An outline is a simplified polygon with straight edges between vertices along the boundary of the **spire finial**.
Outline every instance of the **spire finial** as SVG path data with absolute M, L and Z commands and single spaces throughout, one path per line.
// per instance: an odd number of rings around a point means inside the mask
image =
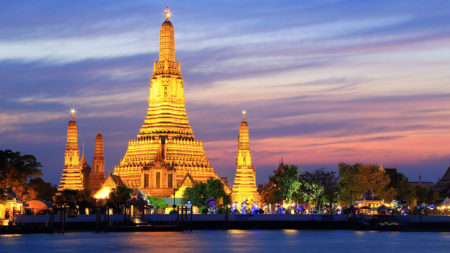
M 74 116 L 76 111 L 75 108 L 72 108 L 70 112 L 71 112 L 71 116 L 72 120 L 74 120 Z
M 242 113 L 243 121 L 247 120 L 246 119 L 246 110 L 243 110 Z
M 101 129 L 99 127 L 98 132 L 98 134 L 101 134 Z
M 165 19 L 168 20 L 170 18 L 171 14 L 170 10 L 169 9 L 167 5 L 166 8 L 164 12 L 165 14 Z

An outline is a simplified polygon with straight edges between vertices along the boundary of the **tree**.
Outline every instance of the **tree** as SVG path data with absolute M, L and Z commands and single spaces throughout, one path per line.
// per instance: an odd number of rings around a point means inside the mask
M 438 193 L 433 190 L 434 189 L 427 188 L 420 184 L 413 184 L 409 182 L 408 178 L 404 175 L 400 173 L 396 172 L 397 173 L 390 173 L 389 175 L 391 180 L 389 186 L 395 189 L 395 193 L 394 197 L 395 199 L 405 201 L 409 203 L 413 206 L 417 203 L 435 203 L 438 198 Z
M 130 199 L 131 197 L 131 193 L 133 193 L 133 190 L 123 185 L 124 186 L 119 186 L 115 188 L 111 191 L 107 202 L 109 206 L 114 207 L 115 210 L 118 211 L 120 210 L 120 206 L 126 203 L 126 201 Z
M 182 203 L 186 205 L 187 201 L 191 201 L 192 204 L 199 207 L 204 206 L 206 201 L 207 201 L 206 184 L 202 182 L 199 182 L 194 184 L 194 186 L 186 189 L 183 195 Z
M 212 197 L 216 200 L 216 205 L 218 200 L 221 198 L 223 199 L 223 205 L 229 204 L 231 201 L 230 195 L 226 194 L 222 181 L 218 179 L 210 178 L 206 183 L 200 182 L 196 182 L 193 187 L 187 188 L 184 193 L 182 201 L 183 204 L 187 203 L 187 201 L 191 201 L 192 204 L 199 207 L 204 206 L 207 201 Z
M 148 201 L 149 199 L 150 204 L 154 206 L 155 209 L 165 209 L 167 207 L 167 203 L 166 202 L 163 198 L 151 196 L 147 196 Z
M 20 152 L 14 152 L 10 150 L 0 150 L 0 188 L 6 189 L 10 189 L 16 193 L 18 198 L 22 198 L 26 197 L 29 192 L 29 180 L 37 177 L 42 176 L 42 171 L 40 170 L 41 164 L 37 161 L 35 157 L 31 155 L 21 155 Z
M 298 167 L 294 165 L 286 165 L 280 164 L 280 166 L 275 172 L 274 170 L 274 175 L 269 177 L 269 182 L 276 186 L 278 190 L 275 193 L 275 199 L 280 202 L 281 201 L 292 202 L 294 195 L 300 188 L 299 173 Z
M 35 199 L 47 201 L 52 201 L 54 196 L 57 191 L 57 189 L 56 185 L 52 185 L 51 183 L 45 181 L 40 177 L 38 177 L 30 180 L 29 185 L 30 193 L 32 193 L 31 199 Z
M 357 163 L 353 165 L 349 165 L 344 163 L 339 163 L 339 175 L 340 179 L 338 183 L 340 187 L 339 199 L 343 202 L 349 204 L 353 203 L 356 198 L 361 196 L 366 190 L 370 189 L 377 194 L 378 197 L 390 202 L 395 196 L 395 189 L 390 186 L 390 177 L 382 170 L 380 170 L 378 165 Z
M 370 189 L 377 194 L 378 197 L 385 200 L 390 202 L 394 199 L 395 189 L 389 186 L 390 182 L 390 176 L 382 170 L 380 170 L 378 165 L 368 164 L 360 164 L 359 169 L 358 177 L 357 178 L 360 186 L 361 194 L 369 189 Z
M 417 203 L 427 203 L 425 204 L 432 203 L 436 203 L 439 197 L 439 193 L 435 191 L 432 189 L 427 188 L 422 185 L 416 185 L 415 188 Z
M 73 210 L 78 214 L 80 213 L 84 213 L 85 208 L 91 208 L 93 207 L 95 202 L 94 198 L 93 198 L 90 190 L 80 190 L 82 191 L 75 190 L 71 190 L 67 189 L 54 196 L 55 203 L 58 205 L 68 207 Z
M 0 188 L 0 204 L 3 203 L 5 203 L 7 201 L 8 197 L 7 190 L 5 189 Z
M 322 168 L 321 170 L 317 170 L 312 173 L 307 172 L 299 175 L 300 187 L 297 194 L 297 201 L 301 202 L 306 201 L 313 202 L 320 211 L 323 204 L 328 203 L 331 207 L 337 200 L 338 187 L 337 184 L 337 179 L 335 175 L 336 173 L 332 171 L 325 172 Z
M 407 177 L 400 173 L 393 173 L 391 174 L 390 175 L 390 182 L 389 187 L 391 187 L 395 189 L 394 199 L 404 201 L 411 203 L 416 200 L 416 190 L 414 186 L 409 181 Z
M 360 193 L 360 191 L 357 180 L 357 174 L 359 173 L 358 164 L 351 165 L 343 163 L 338 164 L 339 172 L 339 176 L 340 180 L 338 182 L 339 188 L 340 186 L 339 199 L 340 201 L 349 204 L 349 205 L 353 203 L 355 198 L 356 198 L 356 194 Z

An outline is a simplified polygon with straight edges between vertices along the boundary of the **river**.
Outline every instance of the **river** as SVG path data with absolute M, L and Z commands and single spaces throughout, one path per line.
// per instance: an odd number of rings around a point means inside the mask
M 59 234 L 33 234 L 11 235 L 0 235 L 0 252 L 70 252 L 85 253 L 92 252 L 99 253 L 106 252 L 110 253 L 117 252 L 175 252 L 179 253 L 186 252 L 274 252 L 278 253 L 285 252 L 415 252 L 450 252 L 450 233 L 426 232 L 384 232 L 340 230 L 230 230 L 215 230 L 205 231 L 199 230 L 191 232 L 141 232 L 99 233 L 86 232 Z

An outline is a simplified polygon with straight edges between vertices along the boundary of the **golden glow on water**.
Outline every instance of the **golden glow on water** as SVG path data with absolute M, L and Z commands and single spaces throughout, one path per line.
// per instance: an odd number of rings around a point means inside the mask
M 282 231 L 286 234 L 291 235 L 298 234 L 299 231 L 295 229 L 283 229 Z
M 233 234 L 247 234 L 251 233 L 250 231 L 246 230 L 240 230 L 230 229 L 232 230 L 227 230 L 228 233 Z
M 0 237 L 18 237 L 22 236 L 22 234 L 0 234 Z

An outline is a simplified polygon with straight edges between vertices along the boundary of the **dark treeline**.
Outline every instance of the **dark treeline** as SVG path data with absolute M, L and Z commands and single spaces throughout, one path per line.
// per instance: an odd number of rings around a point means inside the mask
M 283 202 L 292 203 L 302 203 L 307 202 L 312 205 L 319 211 L 324 207 L 330 210 L 334 210 L 338 204 L 350 206 L 356 199 L 361 198 L 366 191 L 370 190 L 376 193 L 378 197 L 388 203 L 394 200 L 410 205 L 412 208 L 419 203 L 436 203 L 438 199 L 438 193 L 433 190 L 418 184 L 413 184 L 408 181 L 407 177 L 402 174 L 395 171 L 388 173 L 380 166 L 373 164 L 366 164 L 362 163 L 350 164 L 340 163 L 338 166 L 338 173 L 322 169 L 311 172 L 300 171 L 297 165 L 289 165 L 281 164 L 271 177 L 270 175 L 268 184 L 258 186 L 263 201 L 267 203 L 279 203 Z

